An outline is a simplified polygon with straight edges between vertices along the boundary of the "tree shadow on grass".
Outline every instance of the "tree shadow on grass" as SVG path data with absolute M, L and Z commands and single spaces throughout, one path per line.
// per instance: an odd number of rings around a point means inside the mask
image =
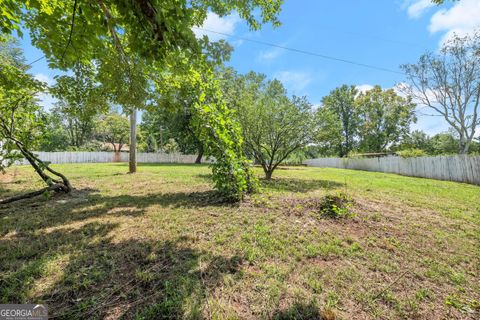
M 240 204 L 225 202 L 216 191 L 212 190 L 201 192 L 185 192 L 157 193 L 142 195 L 133 195 L 125 194 L 112 196 L 104 195 L 95 189 L 82 189 L 73 191 L 69 194 L 56 195 L 51 198 L 42 198 L 28 199 L 6 205 L 0 207 L 0 237 L 10 232 L 21 232 L 25 230 L 39 229 L 57 226 L 92 218 L 112 216 L 113 217 L 125 216 L 136 217 L 144 215 L 151 206 L 179 208 L 225 207 L 229 208 L 236 207 Z
M 335 320 L 336 318 L 335 314 L 331 310 L 325 311 L 320 311 L 319 307 L 313 302 L 308 303 L 301 303 L 297 302 L 293 304 L 293 305 L 286 309 L 280 310 L 274 313 L 271 319 L 274 320 Z
M 307 192 L 320 189 L 325 189 L 329 190 L 337 188 L 344 187 L 346 184 L 329 180 L 311 179 L 283 178 L 275 177 L 270 180 L 266 180 L 265 178 L 259 178 L 260 186 L 264 188 L 279 191 L 291 192 L 300 193 Z M 211 174 L 198 174 L 197 177 L 209 181 L 213 178 Z M 288 168 L 284 170 L 290 170 Z
M 272 178 L 271 180 L 261 179 L 260 182 L 262 187 L 268 189 L 279 191 L 288 192 L 303 193 L 320 189 L 324 189 L 329 190 L 342 187 L 345 184 L 329 180 L 309 179 L 283 178 Z
M 236 274 L 243 259 L 238 256 L 221 257 L 192 247 L 190 243 L 180 238 L 174 241 L 134 240 L 114 242 L 111 235 L 116 230 L 117 224 L 93 222 L 78 228 L 65 228 L 47 232 L 28 232 L 0 241 L 0 255 L 2 263 L 0 271 L 0 302 L 5 303 L 45 303 L 50 311 L 50 315 L 62 319 L 88 319 L 109 317 L 130 319 L 135 318 L 152 319 L 202 318 L 205 311 L 205 302 L 211 292 L 222 283 L 223 276 Z

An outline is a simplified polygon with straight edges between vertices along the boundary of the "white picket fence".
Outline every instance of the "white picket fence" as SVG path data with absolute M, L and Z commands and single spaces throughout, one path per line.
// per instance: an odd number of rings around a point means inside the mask
M 129 158 L 129 154 L 124 152 L 117 154 L 113 152 L 34 152 L 42 161 L 46 161 L 53 164 L 74 163 L 99 163 L 122 162 L 128 162 Z M 137 163 L 194 163 L 197 157 L 196 155 L 186 155 L 179 153 L 173 153 L 169 154 L 163 153 L 137 153 Z M 201 163 L 211 163 L 212 160 L 203 158 Z M 18 164 L 27 164 L 27 160 L 23 160 Z
M 454 181 L 480 185 L 480 156 L 467 156 L 457 155 L 455 156 L 417 157 L 405 158 L 393 156 L 374 158 L 322 158 L 306 160 L 304 164 L 308 166 L 319 167 L 326 167 L 391 173 L 408 176 L 419 177 L 450 181 Z

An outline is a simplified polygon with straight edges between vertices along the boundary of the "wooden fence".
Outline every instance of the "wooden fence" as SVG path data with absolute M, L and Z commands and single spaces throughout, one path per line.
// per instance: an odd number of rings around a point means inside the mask
M 129 153 L 122 152 L 118 154 L 111 152 L 33 152 L 43 161 L 47 161 L 54 164 L 73 163 L 98 163 L 121 162 L 128 162 Z M 169 154 L 163 153 L 137 153 L 137 163 L 194 163 L 197 157 L 196 155 L 186 155 L 178 153 L 173 153 Z M 209 163 L 212 161 L 204 158 L 201 163 Z M 23 160 L 18 164 L 27 164 L 27 160 Z
M 480 185 L 480 156 L 464 156 L 459 155 L 453 156 L 419 157 L 405 158 L 394 156 L 375 158 L 325 158 L 313 159 L 304 161 L 304 165 L 318 167 L 326 167 L 379 172 L 392 173 L 408 176 L 428 178 L 440 180 L 454 181 Z

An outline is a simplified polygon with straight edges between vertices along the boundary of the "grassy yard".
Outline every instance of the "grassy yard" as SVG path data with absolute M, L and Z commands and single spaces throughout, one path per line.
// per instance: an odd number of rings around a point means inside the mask
M 238 205 L 220 204 L 212 191 L 208 167 L 188 165 L 140 165 L 138 174 L 128 176 L 125 164 L 72 164 L 55 166 L 70 177 L 76 190 L 70 195 L 28 200 L 0 208 L 0 303 L 44 302 L 48 305 L 50 314 L 63 319 L 182 319 L 420 319 L 478 319 L 480 315 L 480 187 L 463 184 L 347 170 L 307 168 L 284 168 L 275 172 L 273 182 L 262 181 L 262 191 Z M 40 183 L 29 167 L 17 167 L 0 176 L 0 197 L 39 187 Z M 316 206 L 320 197 L 344 191 L 354 199 L 351 218 L 329 219 L 321 216 Z

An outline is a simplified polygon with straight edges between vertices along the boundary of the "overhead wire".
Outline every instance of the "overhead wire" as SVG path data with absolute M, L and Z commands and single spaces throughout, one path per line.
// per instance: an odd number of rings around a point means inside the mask
M 340 62 L 363 67 L 380 71 L 392 73 L 397 74 L 406 75 L 400 71 L 387 68 L 364 63 L 358 62 L 351 60 L 314 52 L 302 49 L 295 48 L 268 42 L 264 41 L 258 40 L 242 37 L 227 33 L 216 31 L 198 27 L 194 27 L 194 29 L 202 31 L 225 36 L 240 40 L 259 44 L 302 54 L 307 55 L 318 57 L 329 60 Z

